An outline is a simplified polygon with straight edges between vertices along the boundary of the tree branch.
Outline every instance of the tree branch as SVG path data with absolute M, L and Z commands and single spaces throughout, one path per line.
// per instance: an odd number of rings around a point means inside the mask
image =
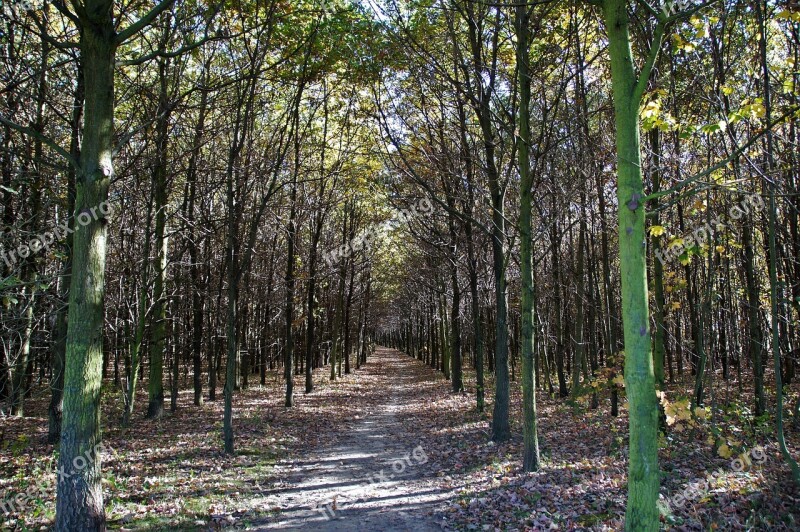
M 156 58 L 156 57 L 167 58 L 175 58 L 180 56 L 203 45 L 212 40 L 218 39 L 215 37 L 207 36 L 202 39 L 194 43 L 189 44 L 178 49 L 170 52 L 160 49 L 135 59 L 116 62 L 118 66 L 133 66 L 141 64 Z
M 115 41 L 118 45 L 123 43 L 134 36 L 151 23 L 162 13 L 172 6 L 175 0 L 163 0 L 140 19 L 117 34 Z
M 0 114 L 0 123 L 17 131 L 41 141 L 67 160 L 76 170 L 80 170 L 79 162 L 66 150 L 60 146 L 53 140 L 43 135 L 32 128 L 26 127 L 9 120 Z
M 53 0 L 51 3 L 61 14 L 69 19 L 78 27 L 80 27 L 80 22 L 79 18 L 68 9 L 65 4 L 63 0 Z
M 696 6 L 684 11 L 678 12 L 670 16 L 665 10 L 658 11 L 646 0 L 637 0 L 637 3 L 657 19 L 657 23 L 648 56 L 641 70 L 633 92 L 634 101 L 638 104 L 646 89 L 649 79 L 658 57 L 664 38 L 666 28 L 674 22 L 687 18 L 704 8 L 716 3 L 719 0 L 708 0 Z
M 638 106 L 647 87 L 651 74 L 659 55 L 663 40 L 667 23 L 665 18 L 659 16 L 659 20 L 655 29 L 648 56 L 641 70 L 633 92 L 633 102 Z
M 637 3 L 640 5 L 653 16 L 657 18 L 661 17 L 663 13 L 658 10 L 651 4 L 646 0 L 637 0 Z

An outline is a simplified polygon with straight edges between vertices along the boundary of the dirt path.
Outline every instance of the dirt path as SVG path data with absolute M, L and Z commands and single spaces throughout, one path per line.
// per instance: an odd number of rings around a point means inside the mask
M 347 531 L 354 530 L 419 531 L 440 530 L 444 527 L 434 518 L 433 511 L 454 494 L 443 486 L 434 464 L 411 426 L 407 426 L 399 412 L 406 405 L 424 406 L 414 387 L 424 369 L 406 356 L 394 350 L 379 347 L 364 368 L 358 370 L 373 378 L 367 379 L 374 384 L 353 400 L 359 403 L 359 419 L 335 441 L 329 442 L 298 459 L 285 461 L 276 465 L 276 474 L 280 480 L 269 494 L 270 506 L 280 508 L 274 518 L 259 525 L 255 530 L 298 530 Z

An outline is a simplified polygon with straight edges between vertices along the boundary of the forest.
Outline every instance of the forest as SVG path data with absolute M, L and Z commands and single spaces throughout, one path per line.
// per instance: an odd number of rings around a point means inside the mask
M 799 530 L 800 510 L 800 3 L 784 0 L 0 0 L 0 530 L 100 531 L 253 530 L 521 531 Z

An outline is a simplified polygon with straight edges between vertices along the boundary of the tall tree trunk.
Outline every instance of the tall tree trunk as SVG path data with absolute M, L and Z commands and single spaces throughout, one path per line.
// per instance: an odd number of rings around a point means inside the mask
M 305 359 L 306 363 L 305 372 L 305 393 L 311 393 L 313 390 L 313 358 L 316 340 L 315 336 L 316 288 L 317 264 L 317 250 L 323 224 L 318 222 L 313 230 L 310 250 L 309 253 L 309 277 L 307 299 L 308 319 L 306 334 Z
M 275 283 L 273 281 L 275 262 L 275 254 L 278 236 L 276 232 L 273 238 L 270 248 L 270 254 L 267 278 L 267 291 L 264 316 L 262 326 L 262 341 L 265 345 L 262 344 L 262 357 L 260 365 L 260 384 L 263 386 L 266 382 L 266 372 L 268 363 L 266 359 L 269 358 L 269 367 L 272 368 L 272 349 L 270 330 L 271 311 L 272 295 Z
M 290 192 L 290 211 L 287 230 L 287 265 L 285 281 L 286 285 L 285 314 L 285 345 L 284 376 L 286 385 L 285 396 L 285 407 L 292 407 L 294 403 L 293 393 L 294 383 L 293 375 L 294 355 L 294 340 L 293 333 L 294 311 L 295 279 L 295 249 L 296 225 L 297 175 L 299 171 L 300 155 L 300 137 L 298 133 L 295 137 L 296 146 L 295 163 Z M 295 124 L 300 119 L 296 115 Z
M 762 359 L 763 345 L 763 337 L 759 319 L 760 299 L 760 290 L 756 274 L 754 242 L 753 237 L 755 222 L 753 214 L 747 214 L 742 231 L 742 245 L 744 257 L 743 264 L 744 268 L 745 288 L 747 299 L 748 331 L 748 355 L 753 366 L 754 384 L 754 417 L 762 416 L 766 410 L 766 403 L 764 391 L 764 364 Z
M 581 203 L 580 222 L 577 257 L 576 278 L 576 309 L 575 332 L 575 357 L 572 370 L 572 383 L 571 394 L 573 398 L 577 398 L 582 390 L 580 383 L 580 374 L 583 370 L 585 375 L 589 373 L 586 369 L 586 347 L 584 335 L 584 320 L 586 304 L 584 300 L 585 282 L 584 266 L 585 262 L 585 244 L 587 228 L 585 208 L 586 198 L 585 193 L 581 192 Z
M 234 454 L 234 433 L 232 424 L 233 412 L 233 396 L 235 392 L 237 377 L 237 361 L 239 349 L 239 339 L 238 335 L 240 282 L 243 269 L 241 255 L 240 229 L 242 213 L 238 199 L 241 188 L 241 177 L 237 164 L 248 137 L 248 130 L 251 125 L 250 117 L 254 102 L 255 84 L 256 76 L 252 76 L 246 83 L 237 111 L 232 141 L 228 155 L 226 174 L 226 200 L 227 222 L 226 242 L 227 292 L 227 307 L 225 327 L 225 343 L 226 359 L 224 391 L 223 436 L 224 451 L 228 454 Z
M 652 44 L 653 50 L 637 79 L 628 28 L 629 22 L 626 0 L 605 0 L 603 4 L 603 18 L 608 35 L 616 129 L 618 218 L 624 335 L 625 345 L 625 382 L 629 405 L 629 450 L 628 496 L 626 514 L 626 530 L 632 531 L 659 530 L 659 513 L 656 505 L 659 489 L 659 473 L 657 450 L 658 410 L 650 345 L 646 259 L 645 212 L 639 133 L 639 106 L 643 89 L 660 47 L 663 28 Z
M 24 399 L 30 394 L 30 387 L 27 376 L 32 362 L 31 353 L 31 344 L 33 339 L 35 308 L 39 263 L 35 252 L 42 248 L 34 249 L 35 240 L 30 243 L 32 253 L 23 260 L 21 277 L 25 285 L 20 303 L 24 304 L 22 337 L 19 351 L 13 373 L 11 407 L 11 414 L 24 417 Z M 42 203 L 41 190 L 44 180 L 42 173 L 42 162 L 44 158 L 43 144 L 41 138 L 35 138 L 34 142 L 33 157 L 33 169 L 34 177 L 30 185 L 30 211 L 28 223 L 22 227 L 31 234 L 37 234 L 39 230 Z M 44 133 L 44 109 L 47 90 L 47 66 L 50 47 L 47 41 L 43 37 L 41 45 L 40 69 L 36 95 L 36 107 L 33 128 L 40 135 Z M 47 25 L 49 7 L 45 5 L 42 11 L 43 21 Z
M 451 242 L 450 247 L 450 258 L 452 262 L 450 268 L 451 286 L 453 295 L 450 320 L 452 324 L 451 339 L 451 379 L 453 391 L 457 393 L 462 392 L 464 388 L 463 383 L 461 327 L 461 290 L 459 286 L 458 271 L 458 241 L 457 220 L 451 210 L 448 217 L 448 222 Z M 454 202 L 450 199 L 451 195 L 447 195 L 451 209 L 455 208 Z
M 445 301 L 446 299 L 443 283 L 438 283 L 440 289 L 438 297 L 439 324 L 440 342 L 442 347 L 441 366 L 441 370 L 446 379 L 450 380 L 450 358 L 452 346 L 450 340 L 448 321 Z
M 496 6 L 493 24 L 491 48 L 485 51 L 484 35 L 479 32 L 479 20 L 473 4 L 467 1 L 465 8 L 471 58 L 471 65 L 461 64 L 466 79 L 471 79 L 473 105 L 480 127 L 492 208 L 492 264 L 494 276 L 495 314 L 494 323 L 495 327 L 494 350 L 490 359 L 490 368 L 495 370 L 495 398 L 492 421 L 492 440 L 498 442 L 510 439 L 509 410 L 509 389 L 507 300 L 505 206 L 506 185 L 501 179 L 496 160 L 496 136 L 492 125 L 493 115 L 491 105 L 496 79 L 496 60 L 500 30 L 500 10 Z M 451 38 L 457 39 L 459 35 L 451 28 Z M 485 17 L 482 13 L 480 21 L 482 28 Z
M 451 268 L 451 283 L 453 291 L 453 295 L 450 320 L 452 325 L 451 334 L 451 379 L 453 392 L 459 393 L 463 391 L 462 360 L 461 323 L 460 313 L 461 299 L 461 293 L 458 281 L 458 272 L 457 263 L 454 262 Z
M 240 278 L 239 243 L 239 219 L 235 194 L 233 162 L 236 158 L 237 147 L 231 149 L 227 175 L 227 229 L 226 246 L 227 268 L 227 308 L 225 332 L 226 336 L 226 365 L 224 391 L 223 435 L 224 451 L 228 454 L 234 454 L 234 434 L 232 424 L 232 405 L 234 390 L 236 382 L 236 360 L 239 347 L 238 342 L 237 328 L 239 309 L 239 282 Z
M 148 313 L 148 296 L 150 280 L 150 253 L 151 243 L 152 193 L 146 213 L 146 225 L 144 237 L 143 260 L 138 295 L 136 328 L 133 341 L 130 348 L 130 368 L 127 376 L 122 424 L 125 427 L 129 426 L 134 407 L 136 391 L 141 363 L 141 348 L 144 337 Z
M 150 344 L 149 389 L 149 400 L 147 416 L 150 419 L 158 419 L 163 413 L 164 398 L 163 379 L 163 367 L 167 338 L 167 303 L 165 295 L 167 272 L 168 239 L 166 233 L 167 218 L 166 214 L 168 197 L 167 184 L 168 152 L 167 154 L 170 111 L 167 89 L 167 76 L 168 62 L 162 59 L 159 63 L 159 79 L 160 85 L 156 132 L 156 163 L 153 173 L 153 181 L 155 216 L 155 252 L 153 268 L 154 277 L 153 298 L 154 305 L 152 329 L 152 340 Z
M 350 332 L 350 324 L 353 298 L 355 282 L 354 283 L 355 267 L 355 260 L 350 260 L 350 277 L 345 304 L 345 317 L 343 329 L 344 341 L 344 346 L 343 350 L 344 358 L 344 374 L 350 374 L 351 370 L 351 344 L 352 338 Z M 351 242 L 354 236 L 353 230 L 351 232 Z M 341 377 L 341 369 L 340 374 Z
M 517 126 L 519 132 L 517 149 L 520 178 L 520 211 L 519 220 L 520 242 L 521 312 L 521 354 L 523 401 L 523 433 L 524 439 L 523 472 L 538 471 L 540 462 L 539 453 L 534 370 L 533 285 L 532 234 L 531 211 L 532 180 L 530 168 L 530 114 L 531 82 L 529 68 L 529 48 L 530 44 L 529 17 L 529 7 L 521 2 L 515 9 L 515 26 L 517 41 L 516 53 L 520 99 Z
M 72 270 L 72 256 L 73 240 L 72 231 L 69 231 L 64 243 L 65 257 L 59 284 L 61 289 L 60 304 L 56 319 L 55 339 L 53 347 L 51 387 L 51 398 L 48 410 L 48 441 L 55 444 L 60 438 L 63 404 L 63 392 L 67 328 L 68 303 L 71 284 Z M 85 92 L 84 75 L 79 61 L 76 70 L 76 89 L 73 101 L 73 110 L 71 122 L 70 149 L 70 155 L 76 160 L 80 160 L 81 124 L 83 115 Z M 76 169 L 71 165 L 67 173 L 67 202 L 65 218 L 70 229 L 74 230 L 74 219 L 76 188 Z
M 464 226 L 467 249 L 467 261 L 469 280 L 472 321 L 473 350 L 474 366 L 476 373 L 476 408 L 478 412 L 483 413 L 485 407 L 483 325 L 481 319 L 480 304 L 480 298 L 478 288 L 478 258 L 475 250 L 474 233 L 472 218 L 475 204 L 474 175 L 475 166 L 471 149 L 467 137 L 468 128 L 465 105 L 459 96 L 457 103 L 459 122 L 460 148 L 461 158 L 465 166 L 467 194 L 465 205 L 466 220 Z
M 781 454 L 789 466 L 796 485 L 800 485 L 800 467 L 789 451 L 785 439 L 783 421 L 783 389 L 781 366 L 781 347 L 779 325 L 779 301 L 782 297 L 778 279 L 778 251 L 776 239 L 777 227 L 777 183 L 773 179 L 769 184 L 768 245 L 770 258 L 769 267 L 772 342 L 774 369 L 776 384 L 776 432 Z M 756 10 L 760 31 L 759 48 L 762 72 L 763 93 L 765 109 L 765 118 L 768 124 L 772 122 L 772 111 L 769 64 L 767 58 L 767 47 L 768 29 L 765 15 L 768 5 L 767 0 L 758 0 Z M 775 167 L 772 130 L 768 130 L 766 136 L 767 151 L 766 155 L 768 174 L 775 175 Z
M 565 348 L 563 340 L 564 336 L 562 316 L 562 293 L 560 263 L 560 257 L 561 237 L 555 220 L 550 226 L 550 239 L 552 263 L 554 318 L 552 324 L 554 330 L 555 344 L 554 355 L 556 366 L 556 370 L 559 387 L 559 397 L 564 398 L 568 396 L 568 390 L 566 380 L 564 354 Z M 556 204 L 556 199 L 554 195 L 552 198 L 552 205 L 555 210 Z
M 664 264 L 662 262 L 660 254 L 656 253 L 653 260 L 653 276 L 655 307 L 654 315 L 655 323 L 655 329 L 653 337 L 653 350 L 654 376 L 657 388 L 663 389 L 665 378 L 666 327 L 665 308 L 666 304 L 664 292 L 663 277 Z M 654 127 L 649 134 L 653 155 L 651 179 L 653 193 L 660 191 L 661 187 L 661 152 L 660 131 Z M 660 251 L 662 243 L 662 236 L 657 234 L 652 237 L 652 246 L 654 250 Z M 659 219 L 657 214 L 652 221 L 654 226 L 659 226 Z M 653 201 L 653 210 L 658 210 L 658 199 Z
M 331 364 L 330 381 L 336 380 L 336 372 L 337 360 L 342 357 L 340 353 L 341 347 L 341 334 L 344 300 L 344 294 L 346 282 L 346 265 L 347 257 L 342 257 L 338 266 L 338 274 L 337 276 L 339 280 L 336 301 L 334 305 L 334 313 L 333 326 L 331 338 L 331 347 L 330 366 Z M 345 245 L 348 240 L 348 217 L 346 212 L 342 225 L 342 241 Z M 410 345 L 407 345 L 406 350 L 410 355 Z
M 188 234 L 187 241 L 190 260 L 190 279 L 192 290 L 192 301 L 191 305 L 192 321 L 192 349 L 194 404 L 199 407 L 203 404 L 202 363 L 204 311 L 204 299 L 202 294 L 205 289 L 205 284 L 202 278 L 196 230 L 196 206 L 198 166 L 205 128 L 205 121 L 208 103 L 208 91 L 202 91 L 198 114 L 198 120 L 195 128 L 191 155 L 187 175 L 189 190 L 187 213 Z M 205 71 L 208 67 L 204 66 L 204 73 L 201 79 L 205 81 Z
M 62 428 L 58 470 L 72 471 L 77 457 L 95 456 L 65 481 L 57 483 L 56 530 L 60 532 L 79 530 L 104 530 L 106 525 L 100 471 L 100 461 L 96 447 L 101 443 L 100 422 L 100 397 L 103 351 L 103 340 L 107 215 L 101 207 L 108 199 L 108 188 L 113 175 L 114 62 L 117 39 L 110 0 L 87 0 L 79 13 L 81 25 L 81 54 L 86 90 L 84 130 L 77 190 L 75 215 L 81 223 L 76 225 L 73 244 L 73 274 L 69 302 Z M 92 209 L 100 209 L 97 216 L 91 216 Z M 82 223 L 88 216 L 88 223 Z
M 238 229 L 236 222 L 230 219 L 235 218 L 232 185 L 229 185 L 229 224 L 228 249 L 227 255 L 229 262 L 228 276 L 226 330 L 226 365 L 224 391 L 223 437 L 224 449 L 227 454 L 234 454 L 234 434 L 232 424 L 232 405 L 236 376 L 236 355 L 238 350 L 237 329 L 239 297 L 239 277 L 236 272 L 239 268 L 238 258 L 238 245 L 236 236 Z
M 598 198 L 598 204 L 600 224 L 600 232 L 603 286 L 603 294 L 602 301 L 605 312 L 604 327 L 605 331 L 604 338 L 603 353 L 600 364 L 605 357 L 606 366 L 613 370 L 609 374 L 608 382 L 611 392 L 610 415 L 615 418 L 618 414 L 618 391 L 613 379 L 616 377 L 615 365 L 616 367 L 615 356 L 618 346 L 617 319 L 618 314 L 616 300 L 611 279 L 610 254 L 610 247 L 608 237 L 609 227 L 606 221 L 606 208 L 605 189 L 601 177 L 601 172 L 597 171 L 595 175 L 595 182 Z

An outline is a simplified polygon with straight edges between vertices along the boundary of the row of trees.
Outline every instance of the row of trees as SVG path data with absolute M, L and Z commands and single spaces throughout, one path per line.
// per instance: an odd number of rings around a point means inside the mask
M 428 194 L 442 208 L 434 223 L 418 224 L 408 248 L 424 275 L 408 275 L 397 302 L 407 313 L 381 329 L 386 340 L 442 369 L 457 391 L 462 387 L 461 359 L 470 360 L 477 373 L 477 406 L 483 408 L 483 352 L 496 379 L 492 427 L 494 440 L 508 439 L 509 364 L 521 374 L 525 430 L 524 470 L 539 468 L 535 389 L 564 397 L 586 395 L 596 408 L 599 389 L 609 389 L 611 415 L 617 415 L 623 377 L 630 421 L 630 460 L 627 526 L 631 530 L 657 529 L 659 403 L 656 392 L 675 382 L 677 394 L 691 373 L 692 409 L 710 404 L 717 376 L 749 392 L 752 415 L 758 418 L 766 413 L 765 373 L 772 354 L 778 439 L 783 442 L 783 388 L 794 380 L 798 349 L 798 304 L 797 163 L 796 150 L 798 14 L 789 7 L 771 3 L 721 2 L 678 6 L 609 0 L 595 4 L 547 3 L 506 7 L 466 1 L 420 7 L 411 13 L 388 7 L 384 16 L 393 20 L 396 39 L 412 51 L 402 69 L 384 78 L 383 129 L 390 164 L 398 168 L 399 186 Z M 782 450 L 798 480 L 797 466 L 783 443 Z M 491 257 L 478 251 L 491 245 Z
M 367 362 L 375 320 L 374 249 L 364 247 L 345 254 L 331 254 L 372 225 L 387 220 L 391 198 L 380 190 L 371 97 L 363 88 L 376 78 L 380 32 L 364 12 L 345 4 L 283 3 L 270 0 L 226 5 L 166 1 L 149 10 L 144 2 L 116 8 L 111 0 L 91 0 L 75 4 L 45 3 L 3 12 L 5 68 L 2 114 L 3 309 L 3 358 L 0 362 L 0 389 L 10 414 L 23 416 L 26 399 L 39 383 L 49 382 L 51 393 L 49 437 L 60 442 L 60 466 L 70 472 L 73 460 L 100 443 L 100 383 L 110 378 L 123 405 L 122 424 L 128 425 L 142 409 L 151 420 L 163 415 L 167 396 L 176 410 L 180 388 L 193 387 L 195 405 L 218 398 L 218 387 L 224 387 L 224 446 L 234 453 L 233 392 L 280 370 L 286 382 L 285 405 L 292 406 L 297 380 L 308 394 L 315 386 L 313 370 L 329 364 L 331 381 Z M 99 459 L 58 485 L 57 530 L 99 530 L 105 523 Z M 59 224 L 68 225 L 63 238 L 42 246 L 33 242 Z M 139 409 L 135 401 L 143 380 L 149 401 Z

